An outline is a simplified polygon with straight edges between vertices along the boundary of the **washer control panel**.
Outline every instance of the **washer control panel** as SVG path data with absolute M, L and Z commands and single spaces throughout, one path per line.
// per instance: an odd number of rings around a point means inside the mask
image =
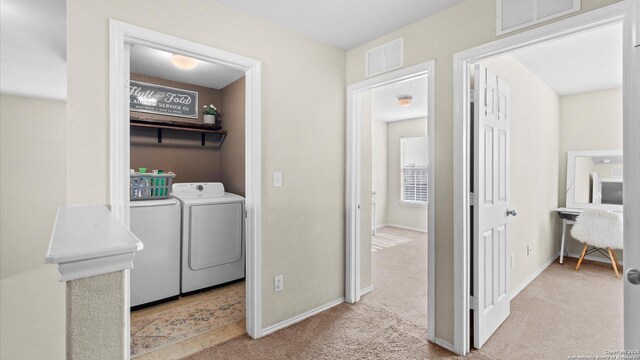
M 181 196 L 214 197 L 223 196 L 225 192 L 223 183 L 217 182 L 210 182 L 206 183 L 173 183 L 172 188 L 173 195 Z

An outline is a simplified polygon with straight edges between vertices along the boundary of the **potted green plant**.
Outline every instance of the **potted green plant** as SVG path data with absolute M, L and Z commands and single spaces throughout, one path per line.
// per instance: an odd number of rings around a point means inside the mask
M 209 104 L 204 106 L 204 119 L 203 119 L 205 124 L 209 124 L 214 125 L 216 121 L 216 118 L 219 113 L 217 109 L 213 104 Z

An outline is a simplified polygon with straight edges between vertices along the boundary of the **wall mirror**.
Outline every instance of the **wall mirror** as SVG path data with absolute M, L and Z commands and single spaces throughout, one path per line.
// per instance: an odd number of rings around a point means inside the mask
M 567 166 L 566 207 L 571 208 L 598 208 L 619 211 L 623 211 L 623 155 L 622 150 L 596 150 L 592 151 L 568 151 Z

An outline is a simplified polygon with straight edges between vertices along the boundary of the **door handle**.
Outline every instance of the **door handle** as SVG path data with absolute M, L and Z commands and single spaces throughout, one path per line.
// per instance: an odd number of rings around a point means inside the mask
M 515 210 L 511 209 L 507 209 L 506 214 L 508 216 L 515 216 L 513 217 L 517 216 L 517 212 Z
M 640 283 L 640 270 L 634 268 L 632 269 L 627 270 L 626 275 L 627 275 L 627 279 L 631 284 L 635 285 L 639 285 Z

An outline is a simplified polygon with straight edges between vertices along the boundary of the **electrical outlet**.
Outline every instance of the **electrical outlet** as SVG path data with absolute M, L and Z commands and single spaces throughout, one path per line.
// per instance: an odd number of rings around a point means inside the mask
M 530 256 L 532 251 L 533 251 L 530 245 L 527 245 L 527 256 Z
M 515 255 L 513 254 L 511 254 L 511 267 L 514 267 L 515 261 Z
M 283 185 L 283 173 L 280 171 L 275 171 L 273 174 L 273 186 L 277 188 L 282 187 Z
M 274 277 L 274 292 L 277 292 L 282 291 L 284 286 L 283 281 L 283 275 L 278 275 Z

